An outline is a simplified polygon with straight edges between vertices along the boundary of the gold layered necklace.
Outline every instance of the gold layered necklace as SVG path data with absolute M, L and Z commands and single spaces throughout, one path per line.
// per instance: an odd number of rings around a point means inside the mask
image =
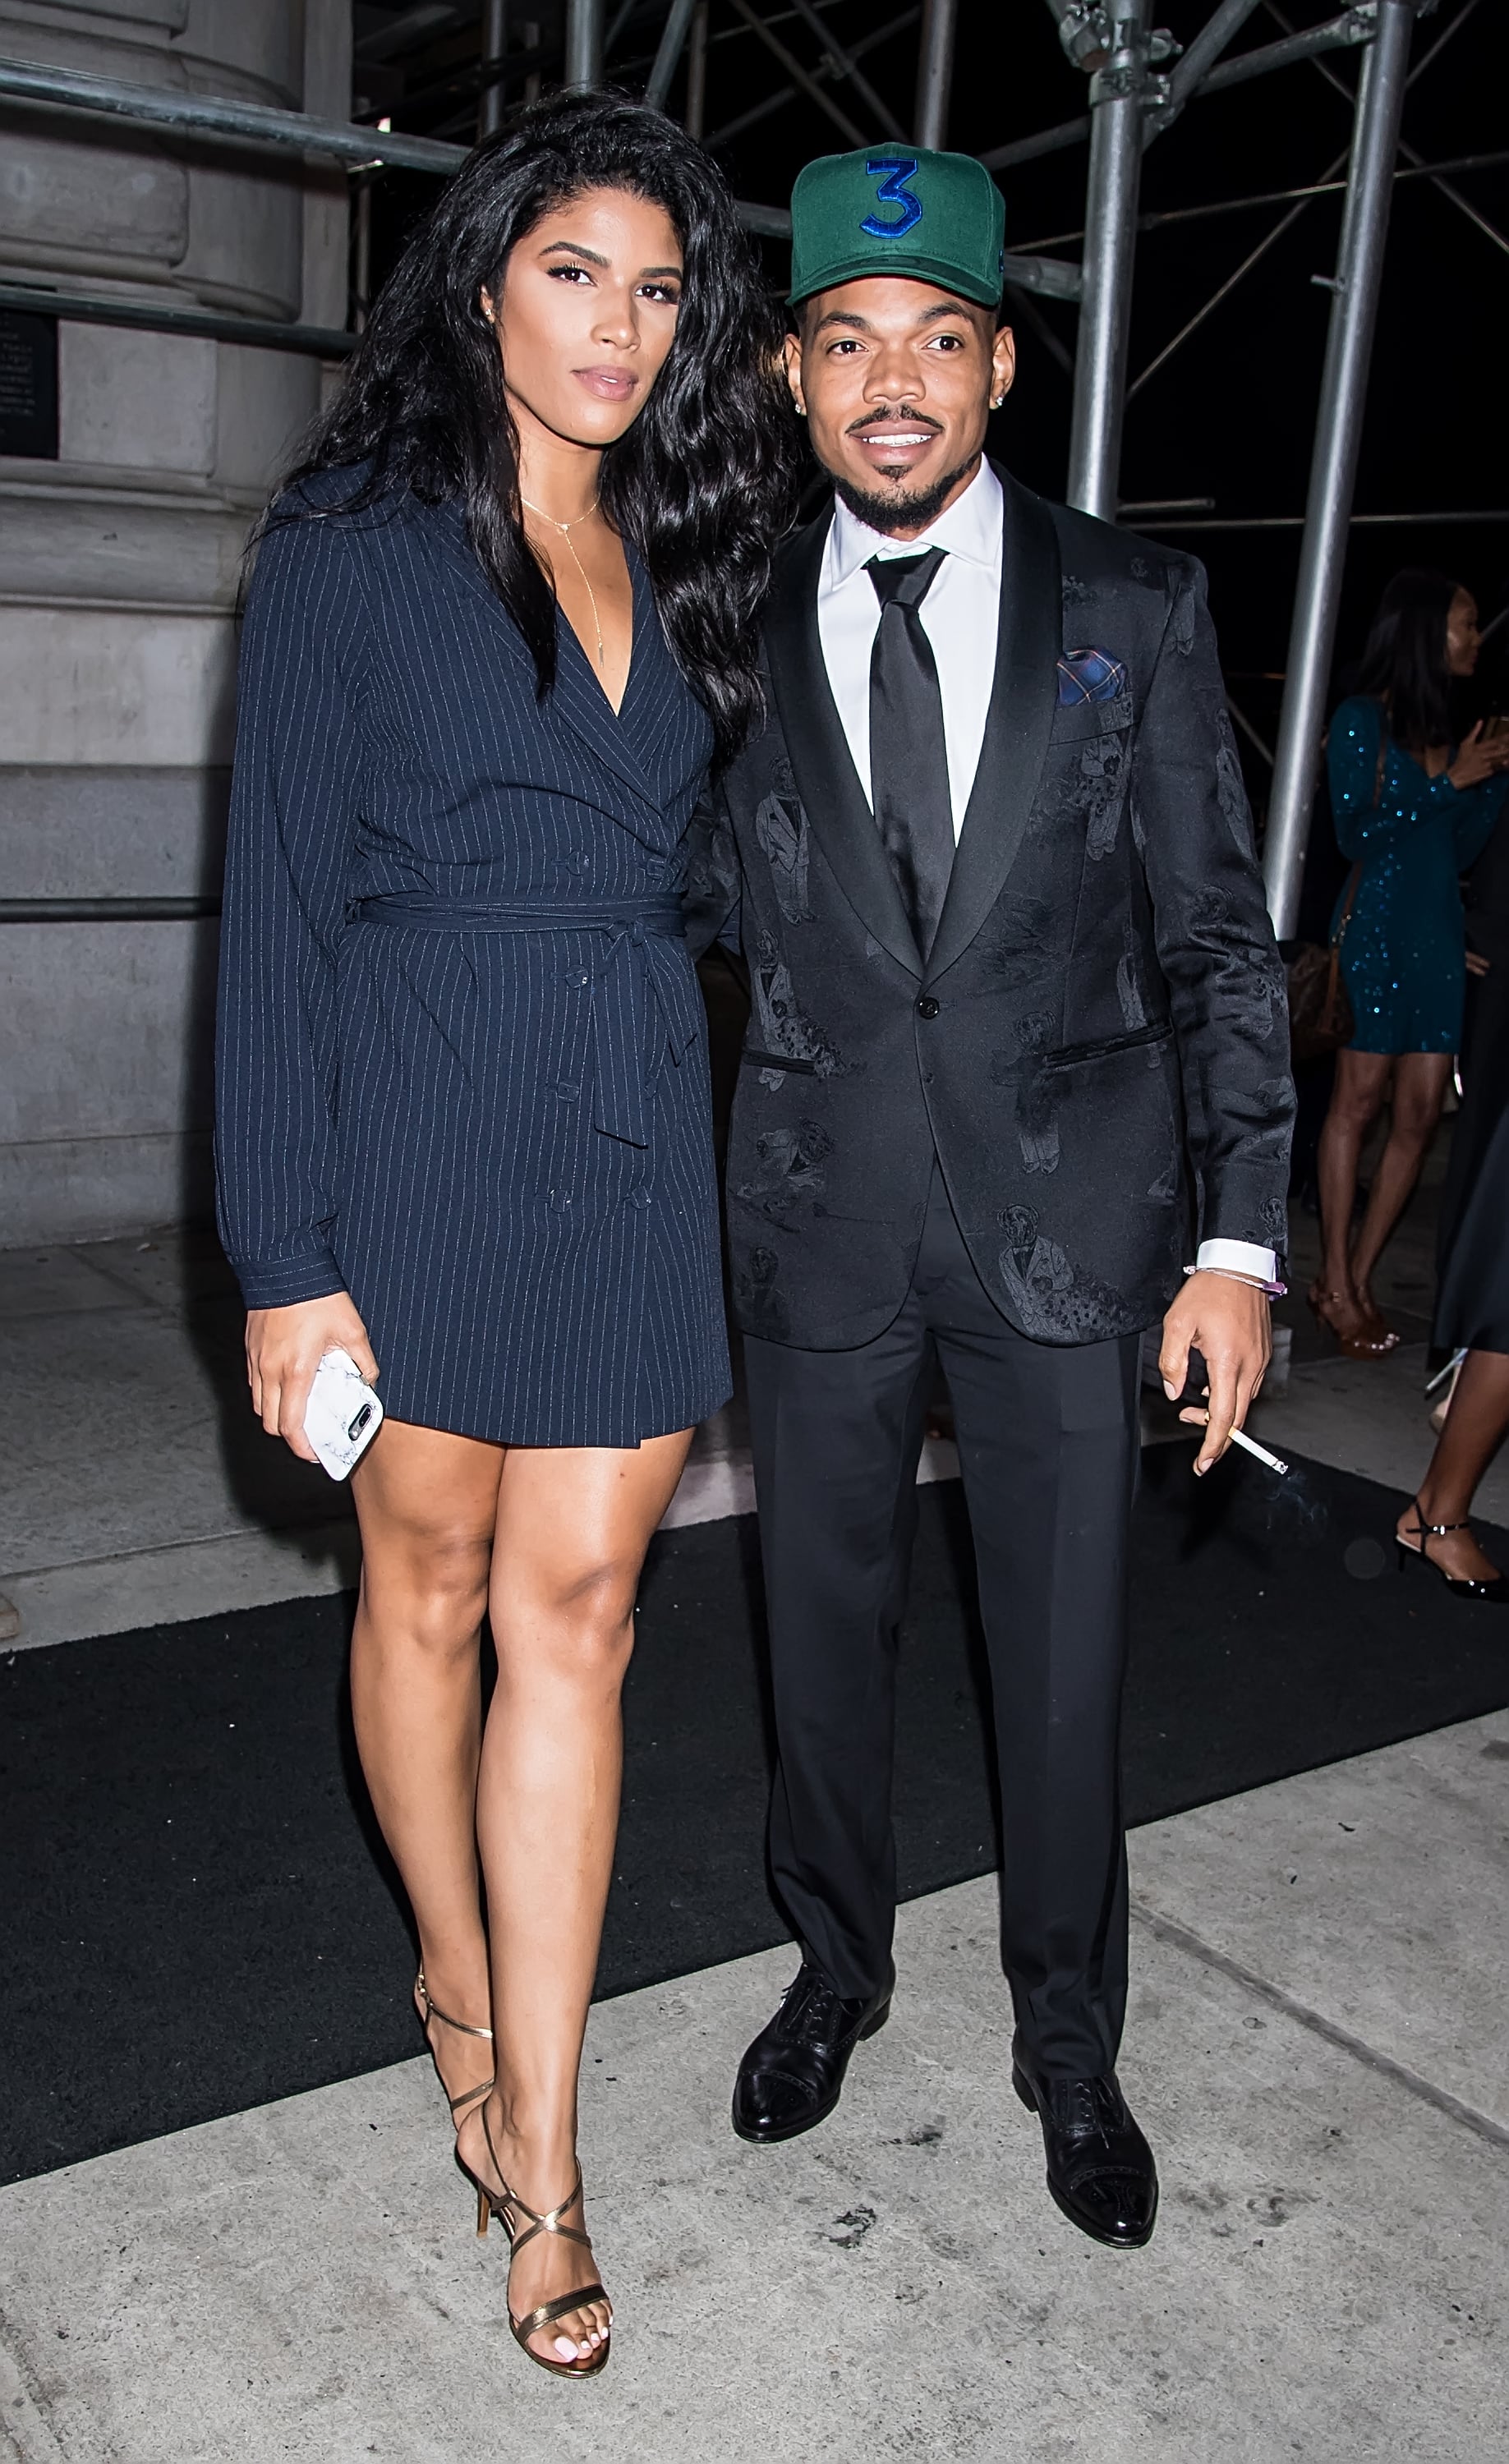
M 571 530 L 590 518 L 598 508 L 599 496 L 595 495 L 592 502 L 583 515 L 567 522 L 561 521 L 526 499 L 520 498 L 525 508 L 549 523 L 561 533 L 571 555 L 588 594 L 593 616 L 599 665 L 605 661 L 605 644 L 597 604 L 589 580 L 570 536 Z

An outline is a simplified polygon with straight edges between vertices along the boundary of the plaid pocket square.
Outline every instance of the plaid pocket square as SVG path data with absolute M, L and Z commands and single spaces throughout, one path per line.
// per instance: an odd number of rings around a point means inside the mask
M 1057 660 L 1057 706 L 1068 707 L 1086 702 L 1113 701 L 1128 689 L 1125 666 L 1101 649 L 1088 648 L 1065 651 Z

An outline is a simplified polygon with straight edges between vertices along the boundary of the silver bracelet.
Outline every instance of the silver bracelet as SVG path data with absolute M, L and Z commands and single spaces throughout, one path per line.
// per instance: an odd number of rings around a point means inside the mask
M 1210 1273 L 1233 1280 L 1274 1300 L 1286 1297 L 1289 1287 L 1281 1281 L 1267 1281 L 1226 1266 L 1202 1266 L 1190 1264 L 1182 1269 L 1186 1277 L 1198 1273 Z

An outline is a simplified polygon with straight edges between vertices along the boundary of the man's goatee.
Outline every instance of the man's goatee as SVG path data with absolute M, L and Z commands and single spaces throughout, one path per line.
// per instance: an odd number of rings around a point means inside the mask
M 895 536 L 926 528 L 940 516 L 954 490 L 970 474 L 981 457 L 975 455 L 924 489 L 907 491 L 901 488 L 872 493 L 855 487 L 846 478 L 835 474 L 834 485 L 837 496 L 854 517 L 881 535 Z

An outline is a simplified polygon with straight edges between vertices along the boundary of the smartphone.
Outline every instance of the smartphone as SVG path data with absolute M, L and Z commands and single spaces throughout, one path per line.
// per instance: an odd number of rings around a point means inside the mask
M 1509 714 L 1502 712 L 1491 712 L 1484 716 L 1481 722 L 1481 740 L 1487 742 L 1503 737 L 1509 731 Z
M 334 1349 L 322 1355 L 311 1388 L 303 1424 L 305 1435 L 326 1473 L 337 1482 L 345 1480 L 375 1436 L 383 1419 L 383 1405 L 373 1389 L 366 1383 L 352 1359 L 344 1350 Z

